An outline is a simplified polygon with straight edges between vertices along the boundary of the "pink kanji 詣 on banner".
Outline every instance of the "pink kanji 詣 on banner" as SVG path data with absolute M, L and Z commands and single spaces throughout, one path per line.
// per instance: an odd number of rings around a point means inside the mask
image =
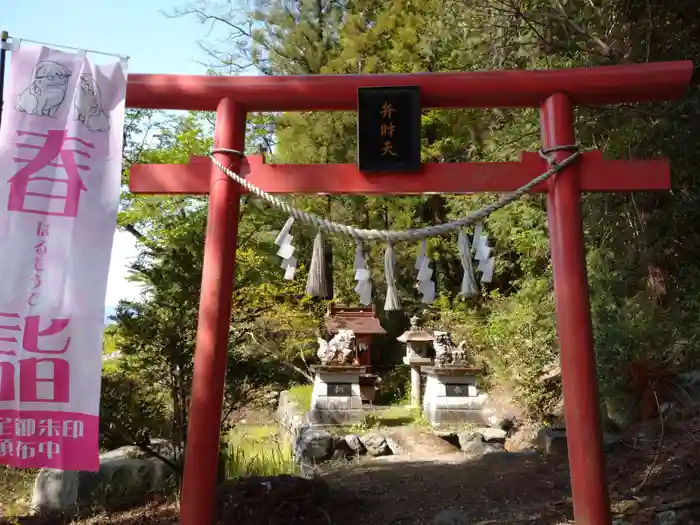
M 106 285 L 119 200 L 126 82 L 126 61 L 117 59 L 97 66 L 84 52 L 68 53 L 44 47 L 21 44 L 11 55 L 9 77 L 5 87 L 2 126 L 0 130 L 0 300 L 0 463 L 17 467 L 47 467 L 68 470 L 97 470 L 99 466 L 99 414 Z

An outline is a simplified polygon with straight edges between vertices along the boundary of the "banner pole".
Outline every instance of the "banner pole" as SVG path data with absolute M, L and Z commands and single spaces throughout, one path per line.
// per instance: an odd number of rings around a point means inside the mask
M 9 35 L 7 31 L 2 31 L 0 34 L 0 40 L 1 44 L 0 51 L 0 128 L 2 124 L 2 118 L 4 102 L 4 78 L 6 66 L 6 55 L 7 53 L 6 44 L 9 38 Z

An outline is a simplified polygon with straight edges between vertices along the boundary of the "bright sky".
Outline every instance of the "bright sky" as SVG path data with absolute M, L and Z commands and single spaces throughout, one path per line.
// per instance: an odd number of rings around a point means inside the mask
M 1 24 L 0 30 L 7 30 L 11 37 L 28 39 L 52 44 L 69 46 L 129 56 L 129 71 L 136 73 L 204 74 L 206 68 L 196 61 L 206 61 L 196 42 L 205 36 L 209 27 L 201 25 L 194 17 L 171 19 L 161 13 L 187 4 L 185 0 L 0 0 Z M 114 307 L 121 299 L 137 298 L 138 288 L 126 280 L 128 262 L 137 252 L 130 234 L 118 232 L 115 237 L 106 300 L 106 307 Z

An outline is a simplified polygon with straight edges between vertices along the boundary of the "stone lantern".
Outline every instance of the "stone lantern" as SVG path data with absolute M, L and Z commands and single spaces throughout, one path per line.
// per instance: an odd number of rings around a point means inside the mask
M 433 335 L 425 331 L 418 327 L 419 317 L 413 316 L 410 320 L 411 325 L 409 329 L 396 339 L 406 345 L 406 354 L 403 359 L 403 362 L 411 367 L 411 407 L 420 408 L 421 404 L 421 366 L 432 365 L 432 360 L 428 355 L 428 351 L 433 341 Z

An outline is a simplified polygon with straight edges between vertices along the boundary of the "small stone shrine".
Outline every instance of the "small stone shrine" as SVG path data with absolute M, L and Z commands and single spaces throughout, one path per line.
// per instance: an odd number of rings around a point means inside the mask
M 429 332 L 425 331 L 418 327 L 419 317 L 413 316 L 410 320 L 411 328 L 396 339 L 406 345 L 406 354 L 403 359 L 404 364 L 410 365 L 411 369 L 411 407 L 416 408 L 420 408 L 421 404 L 421 367 L 431 365 L 433 360 L 428 356 L 428 351 L 433 340 L 433 336 Z
M 310 367 L 315 374 L 309 418 L 311 423 L 320 424 L 352 424 L 364 421 L 365 417 L 360 391 L 360 376 L 366 372 L 366 366 L 357 364 L 357 352 L 355 335 L 352 330 L 340 329 L 336 335 L 328 342 L 323 339 L 318 339 L 319 347 L 317 355 L 322 364 Z
M 374 306 L 357 308 L 339 307 L 330 304 L 325 321 L 326 330 L 333 336 L 341 330 L 350 330 L 355 334 L 357 348 L 355 364 L 366 367 L 366 372 L 360 375 L 360 390 L 363 403 L 373 404 L 380 379 L 372 370 L 371 347 L 374 337 L 378 335 L 383 335 L 387 333 L 381 325 L 376 313 Z
M 463 343 L 456 347 L 453 343 L 449 333 L 434 331 L 435 365 L 422 368 L 427 377 L 423 405 L 423 416 L 435 427 L 446 426 L 468 422 L 484 423 L 482 410 L 486 396 L 477 390 L 477 379 L 480 369 L 469 367 Z

